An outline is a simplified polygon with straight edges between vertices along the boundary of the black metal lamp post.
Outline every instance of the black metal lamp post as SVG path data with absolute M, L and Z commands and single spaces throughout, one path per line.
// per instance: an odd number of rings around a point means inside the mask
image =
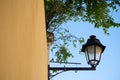
M 93 35 L 89 37 L 91 38 L 87 40 L 86 45 L 85 43 L 82 47 L 82 52 L 85 52 L 86 59 L 88 64 L 92 66 L 90 67 L 52 67 L 48 66 L 48 74 L 50 70 L 60 70 L 69 71 L 74 70 L 72 71 L 79 70 L 96 70 L 96 67 L 99 63 L 101 58 L 101 54 L 102 54 L 105 48 L 105 46 L 101 44 L 101 43 L 97 38 L 96 40 L 96 36 Z

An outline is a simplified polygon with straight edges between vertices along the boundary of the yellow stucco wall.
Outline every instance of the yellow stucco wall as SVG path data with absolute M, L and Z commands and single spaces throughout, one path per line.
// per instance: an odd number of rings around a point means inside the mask
M 43 1 L 44 0 L 0 0 L 0 80 L 47 80 L 47 52 L 45 28 L 44 8 Z

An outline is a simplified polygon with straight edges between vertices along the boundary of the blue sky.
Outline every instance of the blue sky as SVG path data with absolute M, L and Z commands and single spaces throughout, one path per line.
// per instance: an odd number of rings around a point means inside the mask
M 63 73 L 60 74 L 54 77 L 52 80 L 120 80 L 120 46 L 119 48 L 120 44 L 120 28 L 110 28 L 109 31 L 110 35 L 109 36 L 104 34 L 103 30 L 101 28 L 99 29 L 95 29 L 93 25 L 89 23 L 85 22 L 75 22 L 69 21 L 69 22 L 62 25 L 62 26 L 66 26 L 66 24 L 71 34 L 77 36 L 75 37 L 79 37 L 83 36 L 85 39 L 86 42 L 87 40 L 88 39 L 90 35 L 95 35 L 102 43 L 103 44 L 107 47 L 106 48 L 102 55 L 101 60 L 99 65 L 97 66 L 96 71 L 78 71 L 76 74 L 74 71 L 70 71 Z M 70 59 L 70 61 L 76 62 L 80 62 L 83 64 L 79 65 L 72 65 L 77 67 L 82 66 L 88 66 L 86 62 L 85 55 L 83 54 L 78 54 L 79 48 L 71 48 L 72 53 L 75 55 L 74 59 Z M 115 21 L 120 22 L 120 11 L 117 13 L 114 12 L 110 14 L 115 18 Z

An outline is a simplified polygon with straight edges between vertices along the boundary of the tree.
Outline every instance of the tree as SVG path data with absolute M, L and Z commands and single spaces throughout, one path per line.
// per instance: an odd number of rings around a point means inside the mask
M 109 13 L 110 13 L 111 9 L 112 10 L 117 12 L 118 11 L 117 7 L 120 6 L 120 4 L 119 0 L 108 1 L 104 0 L 44 0 L 45 4 L 45 8 L 46 24 L 46 31 L 54 34 L 53 36 L 55 37 L 54 42 L 54 46 L 52 46 L 51 51 L 53 51 L 57 54 L 55 54 L 56 58 L 56 61 L 61 62 L 67 62 L 67 60 L 69 57 L 73 57 L 72 53 L 67 49 L 67 45 L 68 47 L 70 42 L 72 43 L 74 47 L 76 47 L 76 43 L 79 42 L 81 43 L 84 42 L 84 38 L 78 38 L 68 33 L 70 32 L 67 29 L 60 27 L 60 25 L 67 22 L 68 21 L 72 20 L 76 22 L 77 21 L 82 21 L 86 22 L 86 21 L 94 25 L 95 28 L 99 28 L 102 27 L 105 34 L 109 34 L 107 29 L 111 27 L 120 27 L 120 23 L 115 22 L 114 20 L 115 19 L 111 17 Z M 55 43 L 55 41 L 61 41 L 61 43 Z

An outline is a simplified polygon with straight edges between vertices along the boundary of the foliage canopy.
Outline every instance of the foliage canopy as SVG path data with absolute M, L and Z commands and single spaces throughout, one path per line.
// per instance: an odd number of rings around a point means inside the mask
M 68 36 L 67 32 L 69 32 L 69 31 L 63 28 L 59 28 L 61 24 L 62 24 L 66 22 L 71 20 L 78 21 L 86 21 L 94 25 L 95 28 L 99 28 L 102 27 L 104 32 L 104 33 L 108 34 L 108 33 L 107 29 L 111 27 L 120 27 L 120 23 L 115 22 L 113 17 L 109 15 L 111 11 L 115 11 L 117 12 L 120 5 L 120 1 L 118 0 L 113 0 L 109 1 L 105 0 L 44 0 L 45 4 L 45 8 L 46 24 L 46 31 L 49 31 L 54 33 L 56 38 L 57 35 L 57 37 L 58 39 L 55 40 L 62 40 L 62 44 L 54 43 L 54 45 L 52 49 L 51 50 L 58 48 L 55 56 L 57 56 L 56 60 L 59 62 L 66 62 L 69 57 L 72 57 L 72 55 L 68 50 L 66 47 L 67 44 L 67 47 L 69 42 L 70 42 L 74 43 L 73 44 L 75 48 L 76 46 L 77 39 L 80 42 L 84 42 L 84 39 L 82 38 L 77 38 L 74 36 L 69 34 Z M 55 34 L 60 34 L 58 35 Z

